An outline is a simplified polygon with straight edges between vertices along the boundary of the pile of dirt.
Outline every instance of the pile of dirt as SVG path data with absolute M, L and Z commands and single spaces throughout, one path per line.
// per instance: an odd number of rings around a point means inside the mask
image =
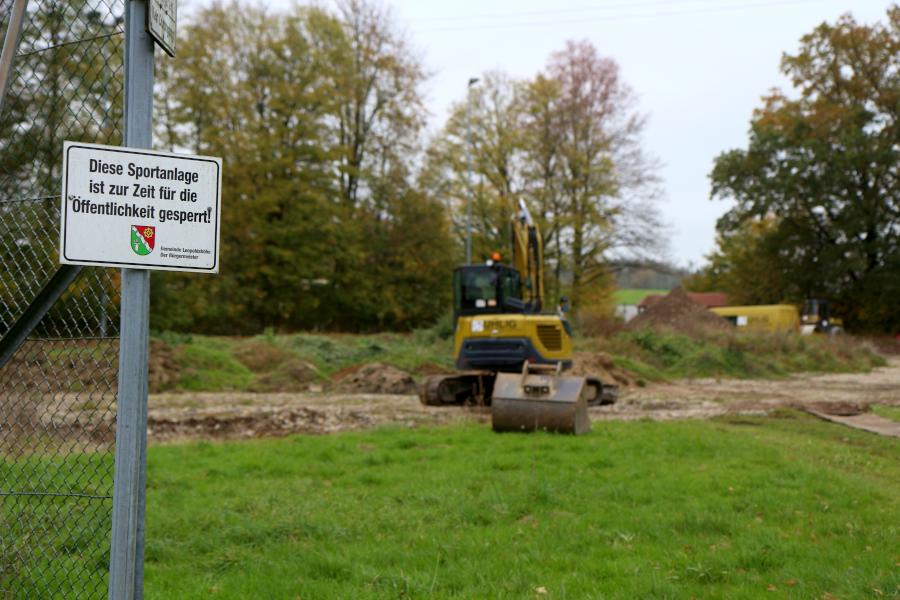
M 110 382 L 115 383 L 118 360 L 119 344 L 117 339 L 91 339 L 87 340 L 69 339 L 38 339 L 24 342 L 0 371 L 0 394 L 7 391 L 15 395 L 36 391 L 43 395 L 66 389 L 78 389 L 85 392 L 108 390 Z M 2 415 L 0 419 L 0 430 L 4 425 Z
M 887 335 L 869 337 L 864 339 L 872 344 L 877 350 L 879 352 L 886 355 L 900 355 L 900 333 L 896 336 L 885 336 Z
M 175 352 L 174 348 L 161 340 L 151 338 L 149 348 L 148 379 L 148 393 L 159 393 L 175 385 L 181 374 L 180 366 L 175 359 Z
M 278 363 L 276 369 L 260 374 L 249 390 L 256 392 L 298 392 L 307 391 L 316 386 L 320 376 L 318 369 L 312 363 L 296 358 L 290 358 L 285 361 Z
M 337 391 L 352 393 L 387 394 L 413 394 L 416 390 L 416 383 L 409 374 L 392 366 L 376 362 L 341 370 L 332 377 Z
M 628 323 L 627 329 L 632 331 L 642 329 L 664 329 L 690 335 L 700 335 L 707 332 L 719 330 L 726 331 L 732 329 L 732 325 L 724 319 L 690 298 L 683 288 L 678 287 L 653 305 L 642 312 Z
M 631 373 L 615 365 L 611 358 L 607 354 L 599 353 L 580 352 L 573 354 L 572 367 L 568 373 L 573 375 L 598 377 L 605 384 L 613 384 L 621 386 L 631 386 L 635 384 L 635 379 Z
M 454 372 L 452 370 L 432 363 L 426 363 L 416 367 L 415 372 L 419 375 L 427 376 L 447 374 Z
M 824 402 L 800 403 L 797 407 L 802 409 L 806 409 L 828 415 L 841 416 L 853 416 L 862 414 L 869 411 L 869 406 L 861 403 L 844 401 L 839 401 L 835 402 Z
M 253 341 L 247 343 L 241 344 L 234 354 L 235 358 L 254 373 L 266 373 L 275 370 L 284 363 L 291 359 L 293 355 L 287 351 L 271 344 Z

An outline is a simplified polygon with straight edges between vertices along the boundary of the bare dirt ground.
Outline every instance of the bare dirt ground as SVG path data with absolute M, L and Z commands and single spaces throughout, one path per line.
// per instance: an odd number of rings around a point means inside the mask
M 704 418 L 724 414 L 764 414 L 778 407 L 802 408 L 809 407 L 820 407 L 826 412 L 858 412 L 873 404 L 900 405 L 900 355 L 888 358 L 888 365 L 868 373 L 834 374 L 804 374 L 776 380 L 698 379 L 651 385 L 644 388 L 630 388 L 623 391 L 617 404 L 592 410 L 591 416 L 596 419 L 642 419 Z
M 318 434 L 363 429 L 389 424 L 412 427 L 423 425 L 434 425 L 488 417 L 488 415 L 459 407 L 423 407 L 415 395 L 333 393 L 271 394 L 249 393 L 199 393 L 195 394 L 160 394 L 151 396 L 148 420 L 150 440 L 162 441 L 193 439 L 236 439 L 275 436 L 297 433 L 313 433 Z
M 415 395 L 332 393 L 271 393 L 151 394 L 149 417 L 150 438 L 156 442 L 190 439 L 236 439 L 285 435 L 293 433 L 327 433 L 368 428 L 386 424 L 413 427 L 471 420 L 488 421 L 490 415 L 482 409 L 453 407 L 441 408 L 422 406 Z M 706 418 L 726 414 L 764 414 L 778 407 L 810 407 L 841 412 L 857 412 L 872 404 L 900 405 L 900 357 L 894 355 L 887 366 L 865 374 L 801 375 L 779 380 L 690 380 L 623 389 L 616 405 L 590 408 L 592 420 L 610 420 Z

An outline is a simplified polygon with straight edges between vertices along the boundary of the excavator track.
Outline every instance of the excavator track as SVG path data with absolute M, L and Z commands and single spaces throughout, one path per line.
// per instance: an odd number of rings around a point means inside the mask
M 564 433 L 579 434 L 590 431 L 590 419 L 586 407 L 614 403 L 618 392 L 617 386 L 604 385 L 599 378 L 592 377 L 562 376 L 562 363 L 555 365 L 530 365 L 524 362 L 521 374 L 478 371 L 428 377 L 420 389 L 419 400 L 426 406 L 491 406 L 492 426 L 495 431 L 554 431 Z
M 437 375 L 428 377 L 420 388 L 419 397 L 422 404 L 428 406 L 439 406 L 490 405 L 496 373 L 487 371 L 474 371 L 448 375 Z
M 616 385 L 602 383 L 600 379 L 593 377 L 586 377 L 587 403 L 588 406 L 597 406 L 614 404 L 618 400 L 619 387 Z

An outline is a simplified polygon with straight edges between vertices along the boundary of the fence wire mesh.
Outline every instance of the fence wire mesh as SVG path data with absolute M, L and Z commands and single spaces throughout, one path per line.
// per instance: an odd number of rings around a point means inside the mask
M 84 269 L 0 372 L 0 598 L 101 598 L 107 593 L 114 459 L 115 402 L 118 360 L 118 274 L 111 269 Z M 59 268 L 58 256 L 61 161 L 63 140 L 118 144 L 122 142 L 124 0 L 31 0 L 28 5 L 13 69 L 0 116 L 0 336 L 4 337 Z M 0 0 L 0 36 L 7 32 L 13 0 Z

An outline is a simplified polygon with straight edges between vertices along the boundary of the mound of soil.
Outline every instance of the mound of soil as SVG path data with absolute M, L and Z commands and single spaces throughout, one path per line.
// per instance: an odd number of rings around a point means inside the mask
M 111 381 L 114 389 L 117 374 L 119 343 L 117 339 L 91 339 L 87 340 L 67 339 L 51 340 L 42 339 L 25 341 L 0 371 L 0 393 L 7 391 L 17 396 L 27 391 L 39 390 L 41 394 L 49 394 L 68 389 L 107 391 Z M 3 427 L 3 409 L 0 407 L 0 431 Z
M 828 415 L 841 416 L 853 416 L 862 414 L 869 411 L 869 406 L 854 402 L 840 401 L 835 402 L 817 402 L 801 404 L 799 408 L 805 408 Z
M 437 365 L 433 363 L 426 363 L 419 366 L 415 369 L 415 372 L 420 375 L 430 376 L 431 375 L 438 375 L 452 373 L 453 371 L 444 367 Z
M 292 354 L 274 345 L 255 341 L 243 344 L 234 352 L 235 358 L 254 373 L 266 373 L 276 369 L 291 358 Z
M 251 391 L 258 392 L 294 392 L 307 391 L 318 381 L 319 371 L 312 363 L 295 358 L 291 358 L 287 360 L 279 362 L 276 369 L 262 374 L 258 378 L 251 387 Z
M 876 336 L 866 339 L 874 345 L 878 352 L 887 355 L 900 355 L 900 333 L 896 336 L 888 336 L 884 335 L 880 336 Z
M 148 381 L 148 393 L 159 393 L 173 386 L 178 380 L 181 374 L 180 367 L 175 358 L 175 350 L 169 345 L 159 339 L 151 339 L 149 346 Z
M 727 331 L 732 329 L 732 325 L 728 322 L 689 297 L 682 287 L 678 287 L 630 321 L 626 328 L 632 331 L 642 329 L 664 329 L 690 335 L 696 335 L 718 330 Z
M 610 357 L 602 353 L 595 353 L 581 352 L 573 354 L 573 365 L 569 373 L 573 375 L 598 377 L 605 384 L 614 384 L 622 386 L 634 386 L 635 380 L 631 373 L 616 366 Z
M 413 394 L 416 390 L 416 383 L 409 374 L 392 366 L 379 363 L 370 363 L 339 371 L 333 377 L 336 390 L 351 393 L 390 394 Z

